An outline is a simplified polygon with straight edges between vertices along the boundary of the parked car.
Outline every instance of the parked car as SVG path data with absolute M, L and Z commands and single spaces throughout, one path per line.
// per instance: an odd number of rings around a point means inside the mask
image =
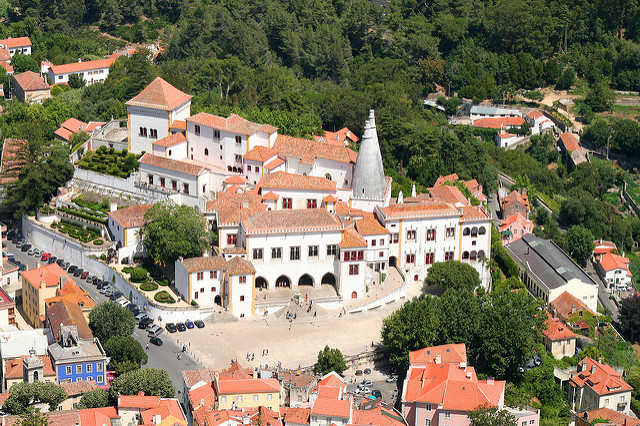
M 187 319 L 185 322 L 185 325 L 187 329 L 192 329 L 194 328 L 194 324 L 191 320 Z
M 111 289 L 109 285 L 104 285 L 99 289 L 101 294 L 104 294 Z
M 152 337 L 149 342 L 157 346 L 162 346 L 163 343 L 161 339 L 157 337 Z
M 381 391 L 376 389 L 372 391 L 372 395 L 377 399 L 382 399 L 382 395 Z
M 79 268 L 75 270 L 73 274 L 74 277 L 78 277 L 84 272 L 83 269 Z
M 32 248 L 30 248 L 27 250 L 27 254 L 30 256 L 33 256 L 35 252 L 36 249 Z M 24 246 L 23 247 L 24 249 Z
M 17 265 L 19 269 L 19 271 L 25 271 L 26 269 L 26 265 L 25 265 L 21 263 L 20 263 Z
M 138 324 L 138 328 L 143 329 L 144 329 L 152 325 L 153 324 L 153 320 L 151 318 L 147 317 L 144 317 Z
M 204 328 L 205 326 L 204 322 L 200 320 L 195 320 L 197 321 L 194 321 L 195 326 L 198 328 Z
M 82 279 L 86 279 L 89 275 L 89 272 L 88 271 L 84 271 L 80 274 L 80 278 Z
M 86 279 L 86 280 L 88 283 L 92 283 L 96 278 L 95 276 L 90 276 L 88 275 Z
M 365 368 L 363 371 L 365 375 L 371 374 L 371 369 L 369 368 Z
M 60 267 L 64 270 L 67 270 L 69 267 L 70 263 L 68 262 L 64 262 L 62 266 Z
M 357 376 L 361 376 L 363 373 L 364 372 L 360 369 L 359 369 L 355 371 L 355 375 Z
M 135 315 L 134 316 L 135 320 L 139 322 L 141 320 L 146 317 L 148 317 L 146 313 L 139 313 Z M 129 305 L 132 306 L 136 306 L 134 305 Z
M 397 381 L 397 378 L 393 376 L 388 376 L 385 380 L 385 382 L 389 383 L 393 383 L 393 382 Z
M 127 307 L 132 314 L 137 318 L 138 315 L 142 313 L 142 314 L 147 315 L 140 311 L 140 310 L 136 304 L 132 303 L 128 305 L 127 306 Z
M 180 322 L 176 324 L 178 331 L 182 332 L 186 331 L 186 327 L 184 323 Z
M 171 323 L 167 323 L 165 326 L 166 330 L 170 333 L 175 333 L 177 330 L 177 328 L 175 324 Z
M 160 335 L 164 330 L 162 328 L 155 324 L 152 324 L 148 329 L 148 335 L 151 337 L 156 337 Z
M 8 260 L 13 262 L 15 259 L 15 254 L 11 253 L 8 253 L 6 257 L 7 257 Z
M 70 275 L 71 274 L 75 273 L 78 268 L 76 265 L 72 265 L 68 267 L 67 271 Z
M 33 254 L 34 257 L 40 257 L 42 253 L 41 249 L 35 248 Z
M 57 263 L 58 258 L 55 256 L 50 256 L 48 260 L 49 265 L 50 264 Z
M 360 384 L 364 387 L 371 387 L 373 384 L 371 380 L 365 380 Z
M 23 244 L 21 247 L 21 251 L 23 252 L 27 252 L 31 249 L 31 245 L 29 244 Z
M 23 244 L 24 244 L 22 240 L 16 240 L 14 244 L 15 244 L 17 248 L 21 248 Z

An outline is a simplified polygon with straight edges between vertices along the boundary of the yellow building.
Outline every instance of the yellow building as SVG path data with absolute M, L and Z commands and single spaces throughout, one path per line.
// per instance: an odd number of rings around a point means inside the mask
M 245 378 L 220 376 L 216 373 L 215 382 L 216 393 L 218 396 L 218 410 L 258 407 L 262 406 L 278 412 L 280 405 L 280 384 L 277 379 L 270 378 L 266 379 L 249 377 Z
M 43 328 L 45 321 L 45 300 L 57 296 L 57 288 L 62 288 L 67 282 L 73 285 L 73 281 L 55 262 L 44 266 L 23 272 L 21 277 L 22 283 L 22 304 L 26 321 L 35 328 Z

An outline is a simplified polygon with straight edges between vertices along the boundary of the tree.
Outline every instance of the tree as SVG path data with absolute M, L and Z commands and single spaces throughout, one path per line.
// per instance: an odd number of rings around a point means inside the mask
M 49 425 L 47 415 L 40 412 L 40 410 L 35 407 L 29 407 L 25 413 L 20 416 L 20 420 L 17 424 L 20 426 L 45 426 Z
M 637 295 L 623 299 L 620 309 L 617 325 L 620 332 L 625 338 L 627 340 L 634 343 L 640 341 L 640 296 L 636 294 Z
M 103 342 L 107 342 L 112 336 L 130 336 L 133 332 L 135 325 L 135 320 L 133 315 L 130 310 L 118 304 L 109 301 L 99 305 L 90 312 L 89 317 L 89 324 L 94 336 Z
M 606 81 L 600 80 L 592 85 L 585 98 L 584 103 L 591 108 L 593 112 L 609 111 L 614 103 L 616 97 L 615 94 Z
M 187 258 L 201 256 L 203 251 L 209 247 L 211 235 L 206 229 L 205 219 L 190 206 L 179 206 L 171 202 L 163 202 L 156 204 L 148 210 L 145 216 L 146 223 L 141 230 L 141 233 L 145 248 L 155 263 L 162 266 L 172 265 L 179 256 Z
M 562 73 L 557 81 L 555 86 L 557 90 L 569 90 L 575 83 L 575 79 L 576 77 L 575 72 L 572 67 L 567 67 Z
M 469 413 L 470 426 L 517 426 L 517 422 L 515 417 L 505 410 L 499 410 L 496 408 L 491 408 L 486 406 L 482 406 Z
M 26 71 L 30 71 L 38 73 L 40 72 L 40 67 L 38 63 L 31 55 L 15 54 L 11 59 L 11 65 L 13 66 L 15 74 L 19 74 Z
M 3 411 L 13 414 L 22 414 L 26 413 L 30 406 L 40 403 L 48 405 L 50 411 L 56 410 L 62 401 L 66 400 L 67 396 L 65 389 L 55 383 L 39 382 L 28 383 L 26 382 L 14 384 L 10 389 L 10 396 L 4 403 L 2 407 Z
M 110 365 L 118 376 L 129 371 L 137 369 L 147 362 L 148 357 L 141 345 L 137 340 L 130 336 L 113 336 L 108 339 L 104 345 L 104 349 L 106 353 L 110 358 Z
M 478 272 L 471 266 L 465 263 L 453 261 L 435 263 L 429 270 L 428 274 L 424 282 L 425 287 L 437 287 L 442 289 L 455 288 L 459 289 L 462 288 L 473 290 L 481 284 Z
M 340 350 L 336 348 L 332 349 L 327 345 L 323 350 L 318 353 L 317 361 L 313 369 L 314 373 L 324 375 L 332 371 L 341 374 L 347 369 L 347 366 Z
M 110 394 L 111 400 L 115 400 L 118 394 L 125 395 L 135 395 L 142 391 L 147 395 L 151 395 L 166 398 L 170 398 L 174 397 L 175 393 L 174 387 L 168 374 L 165 370 L 161 370 L 150 368 L 144 368 L 128 372 L 114 379 L 109 390 Z
M 74 89 L 78 89 L 84 87 L 86 83 L 84 79 L 78 74 L 71 74 L 69 77 L 68 82 L 70 87 Z
M 95 389 L 97 390 L 90 391 L 83 394 L 79 402 L 78 407 L 80 409 L 94 408 L 105 407 L 110 405 L 109 392 L 103 389 Z
M 580 225 L 573 225 L 568 231 L 567 235 L 569 254 L 579 263 L 584 266 L 594 250 L 594 236 L 590 230 Z

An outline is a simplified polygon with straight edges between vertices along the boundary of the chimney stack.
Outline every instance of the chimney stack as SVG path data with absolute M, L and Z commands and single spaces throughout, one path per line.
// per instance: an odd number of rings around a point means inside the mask
M 441 354 L 439 353 L 437 353 L 435 357 L 435 364 L 441 364 L 442 360 L 441 362 Z

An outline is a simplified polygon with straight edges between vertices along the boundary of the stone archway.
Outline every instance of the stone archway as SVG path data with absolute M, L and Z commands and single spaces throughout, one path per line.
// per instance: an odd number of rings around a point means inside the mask
M 301 285 L 310 286 L 314 286 L 314 282 L 313 277 L 312 277 L 308 274 L 303 274 L 298 281 L 298 286 L 303 286 Z
M 265 291 L 268 287 L 268 283 L 267 281 L 264 277 L 258 276 L 260 277 L 256 277 L 255 282 L 255 287 L 261 289 L 265 289 Z
M 222 306 L 222 299 L 221 295 L 216 295 L 214 298 L 214 303 L 217 305 Z
M 282 275 L 276 279 L 276 287 L 286 287 L 291 288 L 291 281 L 286 275 Z
M 330 273 L 325 273 L 327 274 L 324 274 L 321 280 L 321 284 L 324 285 L 324 284 L 336 286 L 336 278 L 334 274 Z

